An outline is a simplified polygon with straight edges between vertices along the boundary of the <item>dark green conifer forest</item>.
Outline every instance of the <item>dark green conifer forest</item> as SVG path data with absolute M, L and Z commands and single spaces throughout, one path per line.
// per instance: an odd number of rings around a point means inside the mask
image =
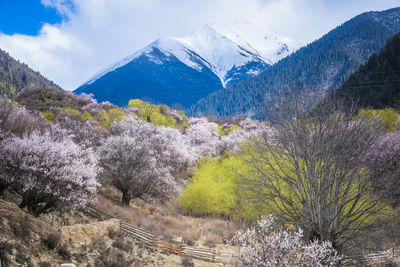
M 346 102 L 355 101 L 363 108 L 369 108 L 380 109 L 390 107 L 400 110 L 400 34 L 398 34 L 389 40 L 388 44 L 382 49 L 381 53 L 372 55 L 367 63 L 361 66 L 359 71 L 352 74 L 348 80 L 342 84 L 340 88 L 337 90 L 336 95 L 345 100 Z

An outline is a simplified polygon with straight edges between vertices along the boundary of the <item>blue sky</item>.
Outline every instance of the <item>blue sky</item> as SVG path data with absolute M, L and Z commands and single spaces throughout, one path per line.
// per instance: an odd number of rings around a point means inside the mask
M 142 48 L 157 38 L 170 35 L 179 37 L 191 33 L 197 28 L 208 22 L 219 24 L 227 24 L 237 21 L 246 20 L 258 27 L 271 30 L 306 44 L 320 37 L 334 28 L 355 16 L 367 11 L 378 11 L 400 6 L 400 0 L 0 0 L 0 48 L 10 53 L 10 55 L 27 64 L 67 90 L 73 90 L 83 83 L 98 71 Z
M 62 22 L 62 16 L 55 8 L 46 7 L 38 0 L 0 0 L 0 8 L 1 12 L 0 21 L 0 31 L 6 34 L 13 34 L 18 33 L 32 35 L 37 35 L 44 23 L 55 24 Z

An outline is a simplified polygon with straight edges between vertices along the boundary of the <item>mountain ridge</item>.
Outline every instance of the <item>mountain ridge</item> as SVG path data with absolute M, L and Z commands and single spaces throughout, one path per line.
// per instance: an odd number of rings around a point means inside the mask
M 150 53 L 153 47 L 162 48 L 178 57 L 182 62 L 191 67 L 198 68 L 197 66 L 185 58 L 185 55 L 180 55 L 176 52 L 180 49 L 197 54 L 203 62 L 208 64 L 211 69 L 216 68 L 219 64 L 212 62 L 215 57 L 204 55 L 214 51 L 203 51 L 215 49 L 216 45 L 204 45 L 208 40 L 211 35 L 218 35 L 214 39 L 221 38 L 226 39 L 235 46 L 239 47 L 239 51 L 253 57 L 252 59 L 262 61 L 267 64 L 272 65 L 284 57 L 289 53 L 298 49 L 301 45 L 300 43 L 283 36 L 277 34 L 267 30 L 267 34 L 263 38 L 267 40 L 267 36 L 271 35 L 269 38 L 275 39 L 276 43 L 281 45 L 280 47 L 272 46 L 266 48 L 261 45 L 258 39 L 258 44 L 254 45 L 249 41 L 243 40 L 240 35 L 236 33 L 231 27 L 224 27 L 208 23 L 196 30 L 194 35 L 190 35 L 180 38 L 169 36 L 157 39 L 148 45 L 97 73 L 86 81 L 83 85 L 92 83 L 106 74 L 114 70 L 127 64 L 141 55 Z M 243 28 L 243 24 L 248 25 L 248 29 L 241 30 L 244 34 L 249 28 L 261 32 L 261 30 L 246 22 L 240 23 L 237 22 L 236 24 Z M 218 75 L 218 71 L 215 71 L 216 75 L 220 78 L 224 85 L 224 75 Z M 225 74 L 235 66 L 229 66 Z M 179 49 L 173 46 L 181 46 Z M 204 43 L 200 45 L 197 43 Z M 244 64 L 240 64 L 242 67 Z
M 43 87 L 56 88 L 60 89 L 60 87 L 53 82 L 49 80 L 39 73 L 33 70 L 26 65 L 18 61 L 12 57 L 4 50 L 0 49 L 0 95 L 3 94 L 9 98 L 13 98 L 25 88 L 28 87 Z
M 180 38 L 172 37 L 166 37 L 158 39 L 147 46 L 96 74 L 74 92 L 93 93 L 99 101 L 109 100 L 118 105 L 126 105 L 129 98 L 152 98 L 157 102 L 162 102 L 169 105 L 173 104 L 168 94 L 176 95 L 176 101 L 187 107 L 194 102 L 210 93 L 248 77 L 256 75 L 276 61 L 298 48 L 299 43 L 271 32 L 262 33 L 257 29 L 252 29 L 251 24 L 243 23 L 240 31 L 245 32 L 247 27 L 249 35 L 261 35 L 251 44 L 250 40 L 246 43 L 241 37 L 228 27 L 224 30 L 217 30 L 215 26 L 208 24 L 199 29 L 192 35 Z M 142 94 L 134 88 L 149 88 L 148 94 Z M 142 71 L 132 69 L 132 64 L 143 65 Z M 120 96 L 110 97 L 110 93 L 105 90 L 113 91 Z M 232 40 L 220 32 L 227 31 L 233 40 Z M 257 49 L 267 43 L 270 43 L 262 50 L 258 51 Z M 162 90 L 167 87 L 175 87 L 176 90 Z M 114 81 L 107 81 L 109 75 L 113 76 Z M 192 84 L 203 84 L 204 90 L 200 87 Z M 187 87 L 184 91 L 178 90 L 182 87 Z M 160 90 L 153 90 L 154 86 L 160 88 Z M 158 78 L 166 76 L 171 76 L 166 79 Z M 132 72 L 122 71 L 129 68 Z M 186 75 L 188 79 L 180 79 Z M 194 90 L 198 96 L 192 95 Z M 173 80 L 180 81 L 174 84 Z M 125 76 L 120 76 L 121 71 Z M 155 73 L 159 75 L 151 75 Z
M 217 116 L 232 116 L 236 114 L 248 114 L 262 119 L 262 110 L 266 94 L 274 91 L 291 90 L 295 88 L 302 88 L 307 90 L 316 89 L 332 90 L 337 87 L 359 68 L 361 64 L 366 62 L 371 55 L 378 52 L 394 34 L 400 31 L 400 8 L 377 12 L 367 12 L 359 15 L 342 24 L 320 38 L 295 52 L 255 77 L 251 77 L 213 93 L 194 104 L 189 111 L 193 114 L 213 114 Z
M 343 99 L 345 103 L 357 102 L 360 108 L 368 108 L 381 109 L 391 107 L 400 111 L 400 34 L 397 34 L 389 40 L 387 44 L 378 55 L 374 54 L 369 58 L 368 62 L 362 65 L 359 70 L 351 75 L 348 80 L 343 83 L 334 95 L 340 99 Z

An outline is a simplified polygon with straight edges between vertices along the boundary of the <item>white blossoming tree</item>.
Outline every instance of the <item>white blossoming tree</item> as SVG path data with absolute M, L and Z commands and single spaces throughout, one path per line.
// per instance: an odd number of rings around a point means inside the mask
M 110 184 L 122 192 L 122 203 L 128 206 L 131 199 L 136 198 L 142 198 L 146 196 L 161 198 L 167 197 L 171 191 L 174 191 L 175 182 L 168 169 L 162 162 L 157 160 L 156 152 L 149 142 L 137 136 L 122 135 L 118 136 L 112 136 L 107 139 L 100 150 L 100 160 L 103 170 L 101 177 L 105 184 Z
M 203 118 L 190 118 L 188 122 L 190 127 L 185 131 L 185 137 L 190 146 L 194 148 L 196 153 L 199 158 L 206 156 L 217 156 L 219 151 L 218 149 L 220 142 L 219 136 L 217 131 L 218 127 L 217 123 L 209 122 Z
M 155 134 L 151 138 L 151 142 L 159 152 L 161 156 L 160 160 L 163 160 L 168 167 L 169 165 L 171 173 L 175 175 L 184 170 L 188 167 L 194 165 L 199 158 L 199 155 L 195 152 L 197 152 L 184 137 L 184 135 L 177 129 L 172 128 L 168 127 L 158 127 Z
M 177 191 L 177 186 L 174 178 L 172 174 L 176 166 L 185 161 L 185 154 L 181 153 L 185 148 L 180 146 L 181 137 L 179 131 L 171 129 L 159 128 L 150 123 L 146 123 L 139 119 L 132 116 L 127 116 L 122 122 L 116 123 L 112 126 L 111 130 L 114 135 L 106 139 L 99 151 L 100 157 L 100 162 L 103 169 L 101 176 L 104 183 L 113 186 L 122 192 L 122 202 L 128 206 L 131 199 L 148 197 L 157 198 L 165 198 L 171 195 Z
M 379 138 L 365 158 L 365 162 L 367 163 L 371 170 L 372 175 L 371 176 L 376 189 L 383 192 L 383 195 L 395 206 L 400 205 L 400 131 L 390 133 L 386 133 Z
M 25 133 L 34 131 L 39 129 L 42 130 L 46 127 L 40 117 L 32 112 L 23 107 L 19 107 L 14 103 L 6 99 L 0 99 L 0 129 L 3 133 L 3 138 L 0 136 L 0 140 L 7 136 L 12 135 L 23 136 Z
M 305 244 L 302 239 L 303 235 L 302 230 L 294 231 L 290 231 L 276 227 L 273 216 L 265 216 L 253 227 L 251 227 L 244 231 L 239 231 L 234 237 L 230 243 L 240 246 L 240 250 L 237 262 L 239 266 L 254 267 L 294 266 L 311 266 L 315 267 L 330 266 L 334 266 L 339 262 L 340 258 L 332 247 L 331 243 L 327 241 L 323 242 L 314 241 L 309 244 Z
M 89 194 L 95 194 L 99 184 L 96 179 L 96 176 L 98 171 L 97 158 L 91 149 L 84 149 L 77 145 L 68 137 L 61 138 L 52 136 L 50 133 L 41 134 L 35 131 L 31 135 L 22 137 L 14 137 L 4 140 L 0 145 L 0 184 L 13 190 L 22 196 L 21 208 L 27 208 L 28 212 L 35 216 L 48 212 L 63 205 L 72 205 L 75 207 L 80 207 L 86 205 Z
M 158 160 L 163 162 L 164 165 L 169 167 L 172 172 L 179 171 L 187 167 L 194 165 L 199 158 L 197 152 L 180 130 L 169 127 L 158 127 L 151 123 L 145 122 L 135 115 L 128 115 L 121 122 L 117 122 L 112 125 L 110 129 L 112 135 L 125 135 L 137 137 L 142 142 L 149 142 L 151 147 L 157 152 Z
M 244 140 L 249 140 L 251 139 L 264 137 L 270 140 L 276 135 L 275 130 L 271 127 L 263 123 L 246 119 L 239 124 L 244 127 L 234 130 L 227 135 L 221 136 L 218 146 L 219 153 L 221 154 L 225 151 L 230 151 L 235 153 L 239 152 L 242 148 L 242 144 Z

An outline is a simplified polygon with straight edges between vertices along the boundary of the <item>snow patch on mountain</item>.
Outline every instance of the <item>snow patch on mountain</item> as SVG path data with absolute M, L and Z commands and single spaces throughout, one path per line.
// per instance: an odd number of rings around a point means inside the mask
M 224 86 L 229 82 L 226 78 L 227 73 L 233 68 L 244 65 L 251 61 L 257 61 L 261 62 L 263 61 L 258 54 L 247 50 L 241 47 L 230 39 L 214 29 L 213 27 L 208 24 L 197 30 L 194 35 L 193 35 L 182 38 L 174 38 L 179 42 L 201 56 L 211 66 L 211 70 L 219 77 Z
M 133 60 L 141 56 L 141 55 L 150 53 L 153 49 L 152 45 L 150 43 L 150 45 L 130 55 L 106 68 L 102 70 L 97 73 L 84 83 L 85 84 L 91 84 L 103 76 L 110 72 L 112 72 L 117 69 L 127 64 Z
M 199 71 L 201 71 L 203 67 L 200 62 L 206 65 L 211 68 L 211 65 L 203 58 L 199 54 L 195 52 L 189 47 L 186 46 L 176 38 L 172 37 L 166 37 L 158 40 L 155 47 L 162 51 L 166 54 L 171 54 L 173 55 L 186 65 Z
M 157 64 L 161 64 L 164 62 L 152 54 L 155 48 L 167 56 L 166 58 L 174 56 L 179 60 L 188 66 L 200 72 L 205 67 L 209 68 L 221 81 L 224 87 L 228 84 L 231 79 L 226 75 L 231 71 L 245 65 L 250 62 L 255 62 L 264 63 L 271 65 L 300 48 L 301 44 L 286 37 L 277 34 L 271 31 L 267 31 L 259 29 L 247 22 L 240 22 L 227 26 L 220 26 L 207 24 L 200 28 L 193 34 L 182 38 L 170 37 L 161 38 L 120 61 L 101 71 L 88 80 L 85 84 L 91 84 L 101 77 L 121 67 L 142 56 L 146 56 L 151 61 Z M 259 73 L 260 69 L 250 69 L 246 73 L 250 75 L 255 75 Z
M 241 22 L 236 22 L 228 26 L 216 25 L 209 25 L 234 42 L 239 46 L 258 55 L 266 62 L 272 65 L 283 58 L 294 52 L 302 46 L 302 44 L 296 41 L 269 30 L 261 29 L 245 21 L 239 21 Z

